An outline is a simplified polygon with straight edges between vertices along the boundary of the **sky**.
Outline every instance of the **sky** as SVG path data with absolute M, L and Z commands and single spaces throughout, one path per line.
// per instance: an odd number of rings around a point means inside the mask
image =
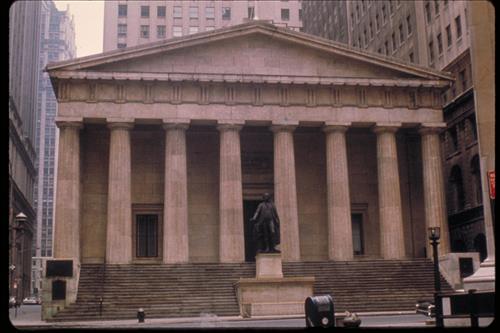
M 103 25 L 104 1 L 98 0 L 77 1 L 79 0 L 65 1 L 55 0 L 54 2 L 58 10 L 66 10 L 68 5 L 70 14 L 73 15 L 75 30 L 75 42 L 77 50 L 77 57 L 85 56 L 102 52 L 103 48 Z

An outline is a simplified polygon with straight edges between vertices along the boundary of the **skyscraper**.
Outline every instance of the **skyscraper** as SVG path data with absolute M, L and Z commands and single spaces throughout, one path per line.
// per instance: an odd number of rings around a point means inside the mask
M 36 177 L 36 171 L 34 163 L 36 156 L 34 143 L 35 139 L 35 123 L 37 108 L 37 92 L 39 64 L 38 60 L 39 48 L 39 28 L 41 2 L 23 1 L 17 1 L 10 6 L 9 17 L 9 264 L 10 268 L 9 281 L 10 294 L 19 300 L 29 294 L 31 266 L 31 251 L 35 219 L 35 211 L 33 199 L 33 188 Z M 25 214 L 26 219 L 16 219 L 17 214 Z
M 126 1 L 106 1 L 104 12 L 104 51 L 127 47 L 146 43 L 220 28 L 242 23 L 249 19 L 272 20 L 277 26 L 285 26 L 298 31 L 302 27 L 301 18 L 301 2 L 296 0 L 289 0 L 258 1 L 254 0 L 240 1 L 215 0 L 209 1 Z
M 38 73 L 38 107 L 36 127 L 36 144 L 38 156 L 36 163 L 38 174 L 37 183 L 35 187 L 35 202 L 37 215 L 36 232 L 36 242 L 33 248 L 32 287 L 31 292 L 36 294 L 41 286 L 41 272 L 43 258 L 52 257 L 53 219 L 54 213 L 53 206 L 54 192 L 55 156 L 57 136 L 54 119 L 56 114 L 57 108 L 56 98 L 47 73 L 43 72 L 43 68 L 49 62 L 74 58 L 76 54 L 74 23 L 72 17 L 67 10 L 58 10 L 52 1 L 43 2 L 41 13 L 39 65 L 41 69 Z

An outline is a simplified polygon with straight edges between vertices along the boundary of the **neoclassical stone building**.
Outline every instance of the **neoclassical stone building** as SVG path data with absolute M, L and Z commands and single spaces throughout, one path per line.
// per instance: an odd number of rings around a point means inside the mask
M 281 220 L 281 248 L 283 261 L 350 260 L 368 257 L 392 259 L 424 257 L 429 254 L 426 227 L 438 225 L 443 231 L 440 254 L 449 252 L 439 133 L 444 126 L 440 96 L 452 79 L 448 74 L 366 53 L 324 39 L 277 27 L 261 21 L 253 21 L 242 25 L 51 64 L 47 68 L 59 102 L 57 125 L 60 130 L 55 221 L 54 258 L 73 259 L 77 277 L 79 263 L 124 263 L 241 262 L 253 260 L 254 253 L 249 234 L 249 219 L 264 192 L 272 192 Z

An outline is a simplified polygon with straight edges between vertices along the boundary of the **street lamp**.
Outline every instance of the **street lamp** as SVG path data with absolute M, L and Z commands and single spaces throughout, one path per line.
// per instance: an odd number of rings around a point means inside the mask
M 436 319 L 436 327 L 444 327 L 443 323 L 442 304 L 439 295 L 441 291 L 440 275 L 439 270 L 438 251 L 438 247 L 440 236 L 440 227 L 428 227 L 429 239 L 431 243 L 433 250 L 434 272 L 434 285 L 435 283 L 434 292 L 435 315 Z
M 16 303 L 15 314 L 17 318 L 17 303 L 19 299 L 19 274 L 24 274 L 24 264 L 23 255 L 24 251 L 23 247 L 24 243 L 23 239 L 21 239 L 21 248 L 19 252 L 21 256 L 21 264 L 19 269 L 16 269 L 16 265 L 18 264 L 17 259 L 18 261 L 17 255 L 18 251 L 17 250 L 17 240 L 18 238 L 17 231 L 19 231 L 21 235 L 24 230 L 24 224 L 27 220 L 27 216 L 21 212 L 15 216 L 13 230 L 13 262 L 14 270 L 13 268 L 14 274 L 14 284 Z M 24 283 L 21 283 L 21 288 L 23 287 Z

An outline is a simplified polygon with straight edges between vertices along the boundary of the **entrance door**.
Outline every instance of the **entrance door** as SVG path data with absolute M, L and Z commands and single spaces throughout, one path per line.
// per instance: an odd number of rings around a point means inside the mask
M 363 214 L 359 213 L 355 213 L 351 215 L 352 223 L 352 229 L 353 245 L 354 255 L 360 255 L 364 254 L 363 245 L 363 227 L 362 229 Z
M 255 262 L 256 249 L 253 241 L 252 228 L 253 224 L 250 220 L 255 212 L 257 208 L 260 201 L 254 200 L 244 200 L 243 204 L 244 222 L 244 227 L 245 249 L 245 262 Z
M 158 215 L 154 214 L 136 214 L 136 257 L 158 257 Z

